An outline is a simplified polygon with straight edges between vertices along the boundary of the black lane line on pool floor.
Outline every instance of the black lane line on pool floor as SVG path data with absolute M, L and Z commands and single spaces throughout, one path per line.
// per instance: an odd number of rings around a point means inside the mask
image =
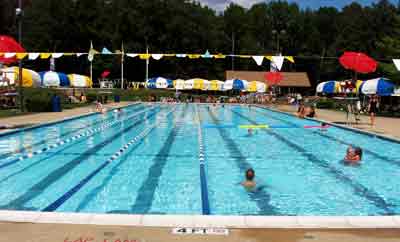
M 36 146 L 42 145 L 48 142 L 49 140 L 47 139 L 45 139 L 38 142 L 28 146 L 22 148 L 17 151 L 8 152 L 6 153 L 0 154 L 0 160 L 5 159 L 15 154 L 24 152 L 27 150 L 32 148 Z M 93 126 L 98 124 L 107 122 L 109 120 L 116 119 L 114 118 L 116 117 L 112 116 L 108 118 L 103 120 L 99 120 L 92 123 L 79 128 L 68 131 L 56 138 L 59 138 L 64 137 L 68 135 Z M 128 113 L 134 112 L 134 111 L 138 110 L 144 107 L 138 107 L 134 109 L 129 111 Z M 132 106 L 136 106 L 140 104 L 135 104 Z
M 50 212 L 54 211 L 61 206 L 75 194 L 102 170 L 114 161 L 121 157 L 126 150 L 130 148 L 130 146 L 135 145 L 131 149 L 130 153 L 137 148 L 139 144 L 141 144 L 144 138 L 152 132 L 157 126 L 157 121 L 155 124 L 147 128 L 123 146 L 112 156 L 108 160 L 103 162 L 100 166 L 83 179 L 78 182 L 78 184 L 73 187 L 52 203 L 42 210 L 42 211 L 46 212 Z M 173 110 L 167 113 L 167 116 L 173 112 Z M 124 161 L 119 161 L 122 162 Z
M 141 114 L 155 109 L 153 108 L 149 108 L 151 109 L 146 109 L 135 113 L 132 115 L 125 117 L 125 119 L 119 120 L 114 121 L 107 124 L 94 129 L 89 129 L 84 133 L 79 134 L 67 139 L 58 142 L 41 149 L 19 157 L 1 164 L 0 165 L 0 169 L 2 169 L 15 164 L 31 158 L 35 156 L 40 155 L 46 153 L 50 150 L 61 147 L 61 146 L 75 142 L 81 139 L 85 139 L 89 138 L 110 128 L 117 125 L 120 125 L 130 119 L 138 117 Z
M 229 153 L 230 157 L 234 159 L 237 166 L 242 174 L 244 174 L 246 170 L 252 167 L 251 164 L 246 161 L 247 158 L 243 155 L 234 140 L 230 138 L 229 134 L 223 129 L 219 127 L 216 127 L 225 144 L 225 146 L 229 149 Z M 271 199 L 271 195 L 264 189 L 253 192 L 248 192 L 249 196 L 257 205 L 260 210 L 260 215 L 281 215 L 279 209 L 270 204 Z M 209 108 L 208 112 L 214 123 L 215 124 L 220 124 L 220 122 L 212 112 Z
M 269 134 L 270 134 L 290 147 L 301 153 L 303 156 L 313 163 L 326 170 L 336 178 L 341 181 L 353 188 L 355 194 L 372 202 L 375 206 L 384 210 L 386 215 L 391 215 L 395 214 L 394 210 L 390 208 L 396 206 L 388 203 L 373 190 L 366 187 L 347 176 L 341 171 L 332 166 L 327 162 L 320 159 L 306 150 L 300 146 L 294 143 L 282 136 L 271 130 L 263 130 Z M 257 122 L 249 118 L 238 112 L 231 110 L 234 114 L 248 121 L 254 125 L 258 125 Z
M 89 158 L 91 154 L 101 149 L 107 145 L 111 143 L 117 138 L 141 124 L 146 121 L 146 115 L 143 119 L 139 120 L 125 128 L 119 132 L 110 137 L 106 140 L 94 146 L 82 154 L 66 164 L 60 167 L 53 171 L 44 178 L 30 188 L 23 194 L 11 201 L 6 205 L 0 207 L 1 208 L 11 209 L 15 209 L 19 210 L 24 209 L 23 205 L 29 201 L 40 195 L 44 190 L 57 181 L 81 163 Z M 151 114 L 147 115 L 147 119 L 150 118 L 158 113 L 158 111 L 153 111 Z
M 150 210 L 154 199 L 155 192 L 158 186 L 161 175 L 169 157 L 169 154 L 176 137 L 181 127 L 181 121 L 176 121 L 173 128 L 169 134 L 164 144 L 152 161 L 153 165 L 149 168 L 149 172 L 147 178 L 143 182 L 137 193 L 138 194 L 133 205 L 132 205 L 129 213 L 143 214 L 147 214 Z M 182 112 L 181 117 L 182 120 L 184 118 L 188 106 L 186 106 Z
M 393 165 L 400 166 L 400 162 L 389 158 L 389 157 L 384 156 L 363 147 L 363 152 L 381 160 L 389 163 Z M 338 138 L 328 135 L 325 133 L 318 132 L 314 131 L 309 131 L 320 136 L 331 140 L 341 144 L 349 146 L 350 145 L 354 145 Z M 303 127 L 297 124 L 280 118 L 269 115 L 260 111 L 256 110 L 256 112 L 257 112 L 275 120 L 283 122 L 289 125 L 293 125 L 297 127 L 302 128 Z M 289 114 L 282 113 L 282 114 L 290 116 L 291 118 L 295 118 Z M 265 109 L 271 112 L 276 112 L 276 111 Z M 261 108 L 259 109 L 263 109 L 265 108 Z

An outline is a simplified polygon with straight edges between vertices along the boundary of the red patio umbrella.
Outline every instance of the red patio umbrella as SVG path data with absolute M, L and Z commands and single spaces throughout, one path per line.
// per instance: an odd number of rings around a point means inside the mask
M 9 52 L 14 53 L 18 53 L 25 52 L 25 49 L 11 37 L 2 35 L 0 35 L 0 53 L 5 53 Z M 8 58 L 3 57 L 5 56 L 0 56 L 0 63 L 6 64 L 10 64 L 16 62 L 17 60 L 17 58 L 16 57 Z
M 342 66 L 346 69 L 352 70 L 356 72 L 357 73 L 362 73 L 366 74 L 367 73 L 375 72 L 375 71 L 377 67 L 377 63 L 375 60 L 363 53 L 353 52 L 345 52 L 339 59 L 340 62 Z
M 269 83 L 267 84 L 271 86 L 273 85 L 276 85 L 281 81 L 283 80 L 283 77 L 282 73 L 278 72 L 266 72 L 265 76 L 265 80 Z

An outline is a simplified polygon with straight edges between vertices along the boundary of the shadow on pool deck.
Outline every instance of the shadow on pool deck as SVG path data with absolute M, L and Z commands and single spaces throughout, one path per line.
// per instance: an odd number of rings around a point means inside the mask
M 228 236 L 206 235 L 171 235 L 171 229 L 165 228 L 149 228 L 114 226 L 79 225 L 41 224 L 19 223 L 0 223 L 0 242 L 13 241 L 23 242 L 27 241 L 32 242 L 83 242 L 86 240 L 88 242 L 122 242 L 126 241 L 133 242 L 162 242 L 185 241 L 197 242 L 198 241 L 221 242 L 293 242 L 302 241 L 325 242 L 398 242 L 400 237 L 400 230 L 392 229 L 361 229 L 357 230 L 353 229 L 346 230 L 342 229 L 330 229 L 332 230 L 317 229 L 231 229 Z

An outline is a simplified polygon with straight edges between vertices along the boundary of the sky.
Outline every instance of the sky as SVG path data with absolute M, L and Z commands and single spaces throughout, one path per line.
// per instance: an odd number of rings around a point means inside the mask
M 339 9 L 353 2 L 357 2 L 363 5 L 369 5 L 378 0 L 286 0 L 289 2 L 295 2 L 299 4 L 303 8 L 309 7 L 314 9 L 318 8 L 322 6 L 333 6 Z M 251 7 L 253 4 L 267 1 L 267 2 L 272 0 L 198 0 L 202 3 L 205 4 L 214 9 L 218 11 L 223 11 L 227 5 L 231 2 L 233 2 L 247 8 Z M 391 2 L 397 3 L 397 0 L 391 0 Z

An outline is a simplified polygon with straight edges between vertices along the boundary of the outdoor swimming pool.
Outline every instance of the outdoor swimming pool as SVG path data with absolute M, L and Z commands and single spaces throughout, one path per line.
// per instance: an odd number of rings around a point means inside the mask
M 304 125 L 319 125 L 315 122 L 301 119 L 262 108 L 233 105 L 215 107 L 201 104 L 164 105 L 160 104 L 137 104 L 124 109 L 122 114 L 110 113 L 103 115 L 97 114 L 0 137 L 0 209 L 92 213 L 160 214 L 263 215 L 284 216 L 331 215 L 335 216 L 360 215 L 387 215 L 400 214 L 400 144 L 387 140 L 335 127 L 323 133 L 317 129 L 304 129 Z M 344 166 L 340 163 L 349 143 L 363 147 L 363 164 L 359 167 Z M 257 192 L 249 193 L 238 184 L 244 179 L 244 171 L 251 166 L 256 172 L 256 181 L 264 188 Z M 252 136 L 248 136 L 247 130 L 239 125 L 268 125 L 276 128 L 260 129 Z

